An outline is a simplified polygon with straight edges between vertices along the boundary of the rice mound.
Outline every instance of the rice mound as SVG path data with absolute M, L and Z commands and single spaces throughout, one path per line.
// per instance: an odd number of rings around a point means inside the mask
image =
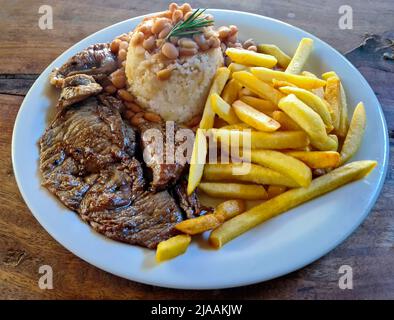
M 147 110 L 159 114 L 165 121 L 174 121 L 183 123 L 202 113 L 210 88 L 213 79 L 217 69 L 223 65 L 223 55 L 220 48 L 211 49 L 205 52 L 200 52 L 193 56 L 186 59 L 174 62 L 170 79 L 162 80 L 157 79 L 156 73 L 164 67 L 163 63 L 160 60 L 160 55 L 148 55 L 150 53 L 138 54 L 133 45 L 129 46 L 125 70 L 130 91 L 136 98 L 137 103 Z

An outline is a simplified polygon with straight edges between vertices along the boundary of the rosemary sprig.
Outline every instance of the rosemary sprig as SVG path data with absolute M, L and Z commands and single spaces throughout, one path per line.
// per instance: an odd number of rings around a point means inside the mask
M 210 26 L 215 22 L 200 16 L 207 10 L 198 8 L 184 21 L 180 20 L 172 29 L 165 39 L 166 41 L 172 37 L 178 37 L 189 36 L 197 34 L 202 33 L 201 28 L 205 27 Z

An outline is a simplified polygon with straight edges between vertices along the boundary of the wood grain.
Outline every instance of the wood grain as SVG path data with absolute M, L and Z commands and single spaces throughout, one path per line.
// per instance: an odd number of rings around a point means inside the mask
M 113 23 L 134 16 L 164 9 L 164 1 L 117 1 L 113 0 L 59 1 L 53 4 L 55 17 L 55 30 L 41 31 L 37 26 L 39 1 L 0 1 L 1 11 L 0 18 L 0 104 L 0 299 L 220 299 L 337 299 L 394 298 L 394 236 L 394 160 L 390 159 L 388 176 L 380 197 L 369 216 L 352 236 L 330 253 L 307 267 L 281 278 L 250 286 L 226 290 L 194 291 L 174 290 L 139 284 L 106 273 L 84 262 L 63 248 L 40 226 L 23 202 L 14 179 L 11 160 L 11 138 L 14 121 L 23 98 L 40 71 L 69 46 L 93 32 Z M 390 149 L 394 152 L 394 92 L 392 87 L 394 76 L 392 61 L 382 60 L 382 54 L 392 48 L 385 48 L 377 52 L 373 50 L 372 40 L 383 43 L 393 35 L 384 31 L 394 30 L 393 20 L 394 8 L 391 0 L 375 2 L 347 1 L 354 9 L 354 30 L 339 31 L 337 24 L 339 7 L 342 1 L 306 1 L 250 1 L 220 0 L 215 2 L 205 1 L 191 1 L 194 6 L 237 9 L 271 16 L 293 24 L 313 33 L 343 52 L 358 46 L 365 32 L 376 33 L 381 37 L 371 37 L 365 46 L 352 51 L 347 56 L 361 71 L 374 89 L 384 109 L 390 134 Z M 354 290 L 340 290 L 338 286 L 338 268 L 344 264 L 352 265 L 354 273 Z M 54 290 L 41 290 L 38 286 L 38 268 L 44 264 L 52 265 L 54 272 Z

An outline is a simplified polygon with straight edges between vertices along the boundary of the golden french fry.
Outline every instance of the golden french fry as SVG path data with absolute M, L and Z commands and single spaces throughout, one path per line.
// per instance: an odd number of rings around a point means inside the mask
M 242 87 L 236 80 L 232 79 L 228 81 L 228 82 L 224 88 L 222 93 L 222 97 L 227 103 L 231 105 L 238 97 L 238 93 L 242 88 Z
M 211 129 L 210 132 L 217 140 L 224 144 L 243 147 L 244 145 L 244 141 L 250 141 L 251 149 L 292 149 L 306 147 L 310 142 L 308 136 L 302 131 L 279 131 L 270 133 L 264 132 L 253 131 L 245 129 L 243 131 L 220 129 Z
M 219 129 L 234 130 L 242 130 L 247 129 L 256 130 L 254 129 L 245 123 L 236 123 L 238 124 L 228 125 L 224 126 Z
M 286 87 L 284 86 L 293 87 L 297 87 L 296 85 L 287 81 L 282 80 L 272 79 L 272 83 L 274 88 L 279 89 L 281 87 Z
M 241 89 L 240 89 L 238 93 L 238 97 L 241 98 L 245 96 L 247 96 L 258 97 L 258 96 L 247 88 L 246 87 Z
M 317 169 L 334 168 L 338 166 L 340 161 L 340 156 L 338 152 L 332 151 L 313 151 L 309 152 L 301 151 L 292 151 L 284 153 L 298 159 L 302 161 L 312 169 Z
M 280 130 L 289 131 L 293 131 L 302 130 L 302 128 L 293 120 L 286 114 L 282 111 L 281 111 L 277 110 L 279 111 L 274 111 L 272 114 L 273 119 L 280 123 L 281 127 L 280 126 Z
M 258 165 L 254 164 L 250 164 L 250 169 L 248 173 L 244 174 L 234 175 L 237 170 L 242 168 L 243 164 L 241 163 L 232 163 L 228 164 L 206 164 L 204 168 L 204 172 L 203 177 L 204 181 L 237 181 L 253 183 L 257 184 L 270 185 L 278 185 L 292 187 L 297 187 L 300 185 L 292 179 L 287 176 L 272 169 Z
M 312 94 L 313 93 L 322 99 L 324 99 L 324 88 L 317 88 L 315 89 L 311 89 Z M 301 74 L 302 75 L 304 76 L 318 78 L 316 75 L 308 71 L 302 71 Z M 322 78 L 325 80 L 327 79 Z
M 340 154 L 341 160 L 341 164 L 347 162 L 358 150 L 360 148 L 365 129 L 366 125 L 366 114 L 364 105 L 361 101 L 355 108 L 350 124 L 348 132 L 341 150 Z
M 201 121 L 199 127 L 203 129 L 209 129 L 213 127 L 214 123 L 215 114 L 212 109 L 210 97 L 211 94 L 216 93 L 220 95 L 229 77 L 230 72 L 229 68 L 221 67 L 216 72 L 212 85 L 210 89 L 209 95 L 205 105 Z
M 298 87 L 306 89 L 313 89 L 326 86 L 326 81 L 317 78 L 298 75 L 282 72 L 283 71 L 274 70 L 262 67 L 251 67 L 251 73 L 261 80 L 267 82 L 272 82 L 273 79 L 290 82 Z
M 189 245 L 191 241 L 190 235 L 181 234 L 183 235 L 178 235 L 161 242 L 157 245 L 156 258 L 157 262 L 160 262 L 171 259 L 175 257 L 184 253 Z
M 229 124 L 236 124 L 240 122 L 233 108 L 216 93 L 211 94 L 211 103 L 212 109 L 218 116 L 224 120 Z
M 340 122 L 340 82 L 339 78 L 335 76 L 334 76 L 327 79 L 325 91 L 325 99 L 329 104 L 331 108 L 331 117 L 333 126 L 336 131 L 338 130 Z
M 233 63 L 235 62 L 231 63 L 228 67 L 229 71 L 230 69 L 231 75 L 231 77 L 234 72 L 243 71 L 249 71 L 250 67 L 249 66 L 241 65 L 243 64 Z
M 263 81 L 259 80 L 256 76 L 246 71 L 241 71 L 233 73 L 233 78 L 240 82 L 241 84 L 249 89 L 260 97 L 267 100 L 271 101 L 276 106 L 279 102 L 279 101 L 284 95 L 279 91 Z
M 228 48 L 226 51 L 227 56 L 229 56 L 232 61 L 239 64 L 248 65 L 261 66 L 271 68 L 277 64 L 277 60 L 274 56 L 255 52 L 249 50 L 233 48 Z
M 264 113 L 267 114 L 271 113 L 279 108 L 270 101 L 258 98 L 251 96 L 243 96 L 239 99 L 243 102 L 251 106 L 259 111 Z
M 244 200 L 236 199 L 238 200 L 229 200 L 222 203 L 218 205 L 215 209 L 214 213 L 213 213 L 218 220 L 222 223 L 245 211 L 246 205 Z
M 208 230 L 214 229 L 219 226 L 222 222 L 213 214 L 207 214 L 202 216 L 191 219 L 188 219 L 183 221 L 179 223 L 175 226 L 176 229 L 186 234 L 190 235 L 194 235 L 202 233 Z
M 286 94 L 293 94 L 311 108 L 319 114 L 323 121 L 326 127 L 329 133 L 333 128 L 330 111 L 325 101 L 318 96 L 311 92 L 307 90 L 301 88 L 289 87 L 282 87 L 278 90 Z
M 267 189 L 268 199 L 271 199 L 285 192 L 288 189 L 284 186 L 273 185 L 269 185 Z
M 291 94 L 281 100 L 278 107 L 282 110 L 298 124 L 308 135 L 310 139 L 312 145 L 319 150 L 326 151 L 336 151 L 338 146 L 333 139 L 328 136 L 325 127 L 324 123 L 319 114 L 312 109 L 306 105 L 293 94 Z
M 276 45 L 270 44 L 261 44 L 257 46 L 258 52 L 264 53 L 267 54 L 274 56 L 277 60 L 279 66 L 286 68 L 289 64 L 291 60 L 291 58 L 278 47 Z
M 223 198 L 241 199 L 248 200 L 262 200 L 267 199 L 267 195 L 266 191 L 263 186 L 259 185 L 245 184 L 229 183 L 207 182 L 201 182 L 199 185 L 199 189 L 210 196 L 214 197 Z
M 376 161 L 369 161 L 360 161 L 347 164 L 313 180 L 309 187 L 292 189 L 281 194 L 227 221 L 212 232 L 209 238 L 210 244 L 216 248 L 220 248 L 226 243 L 265 221 L 301 204 L 331 191 L 351 182 L 362 178 L 371 172 L 376 165 Z
M 236 100 L 232 106 L 237 117 L 245 123 L 256 129 L 261 131 L 270 132 L 278 130 L 281 125 L 276 121 L 265 114 L 257 110 L 245 103 L 240 100 Z
M 313 40 L 309 38 L 303 38 L 300 42 L 298 46 L 294 55 L 285 71 L 286 73 L 295 74 L 299 74 L 302 70 L 313 48 Z
M 207 149 L 207 143 L 205 134 L 202 129 L 197 129 L 190 163 L 190 167 L 188 181 L 187 192 L 189 195 L 193 192 L 200 182 L 203 174 L 205 161 L 206 161 Z
M 289 177 L 301 186 L 305 187 L 311 183 L 312 175 L 311 169 L 301 161 L 297 159 L 280 152 L 271 150 L 252 150 L 243 152 L 243 156 L 255 163 L 259 164 L 268 168 L 272 169 Z

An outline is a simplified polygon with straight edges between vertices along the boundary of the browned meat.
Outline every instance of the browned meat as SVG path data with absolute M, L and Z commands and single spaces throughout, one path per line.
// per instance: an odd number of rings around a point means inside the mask
M 68 77 L 64 79 L 62 89 L 58 103 L 58 109 L 60 110 L 75 103 L 79 102 L 91 96 L 96 95 L 102 91 L 101 85 L 96 82 L 93 77 L 88 75 L 82 74 L 76 74 Z
M 50 76 L 50 83 L 60 88 L 61 88 L 66 77 L 78 74 L 83 74 L 92 75 L 96 80 L 102 78 L 116 70 L 118 66 L 116 56 L 111 51 L 108 43 L 101 43 L 92 45 L 77 54 L 71 58 L 62 66 L 53 70 Z
M 53 193 L 69 208 L 75 211 L 96 230 L 113 239 L 152 248 L 175 233 L 174 225 L 182 220 L 182 214 L 175 201 L 167 191 L 155 193 L 145 191 L 143 174 L 140 163 L 134 157 L 136 147 L 134 130 L 123 122 L 116 107 L 111 107 L 111 99 L 102 98 L 107 104 L 102 104 L 95 96 L 61 111 L 55 120 L 44 134 L 40 141 L 40 167 L 43 178 L 43 185 Z
M 183 172 L 187 162 L 185 156 L 177 156 L 177 148 L 181 146 L 184 141 L 175 141 L 175 136 L 178 129 L 176 124 L 173 131 L 163 123 L 144 122 L 139 127 L 141 138 L 141 145 L 143 152 L 144 162 L 151 172 L 152 178 L 151 186 L 152 190 L 162 190 L 176 183 Z M 167 143 L 166 135 L 174 139 L 173 148 Z M 172 155 L 172 160 L 167 156 L 167 152 Z
M 187 218 L 189 219 L 194 218 L 207 213 L 214 209 L 202 206 L 197 196 L 196 192 L 194 192 L 190 195 L 187 194 L 187 180 L 184 178 L 179 180 L 177 184 L 173 187 L 172 194 L 182 210 L 184 211 Z

